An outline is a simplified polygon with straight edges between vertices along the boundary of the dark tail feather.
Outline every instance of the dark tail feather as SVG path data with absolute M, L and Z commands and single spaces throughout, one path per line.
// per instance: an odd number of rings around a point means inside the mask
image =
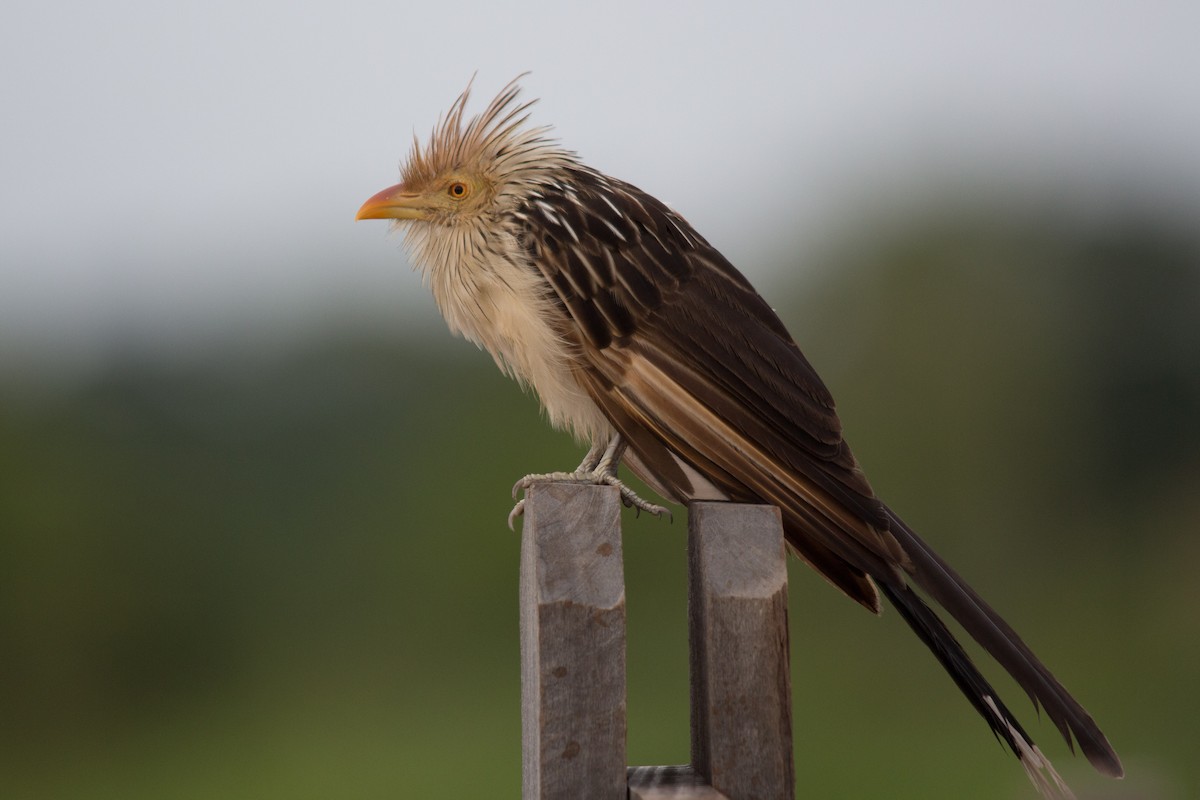
M 1107 776 L 1122 777 L 1123 771 L 1119 758 L 1091 717 L 1042 664 L 1006 622 L 896 515 L 888 508 L 893 533 L 913 562 L 912 577 L 923 590 L 958 621 L 963 627 L 1024 689 L 1036 706 L 1042 706 L 1073 750 L 1072 735 L 1092 765 Z M 981 710 L 982 714 L 999 736 L 1013 746 L 1015 742 L 996 727 L 1011 727 L 1011 733 L 1040 756 L 950 633 L 932 611 L 910 590 L 884 590 L 906 620 L 930 647 L 977 709 L 989 703 L 977 690 L 985 689 L 1001 719 Z M 956 670 L 964 664 L 968 667 L 965 674 Z M 953 657 L 941 654 L 944 647 Z M 1025 761 L 1020 749 L 1016 747 L 1017 754 Z
M 1012 714 L 999 699 L 996 692 L 978 670 L 952 633 L 935 613 L 909 588 L 898 589 L 882 584 L 881 590 L 907 623 L 936 657 L 980 715 L 986 720 L 999 740 L 1004 741 L 1017 756 L 1021 750 L 1012 736 L 1016 734 L 1027 742 L 1031 740 Z M 987 703 L 987 697 L 993 698 L 994 708 Z M 1000 719 L 993 714 L 994 710 L 999 712 Z
M 911 589 L 882 585 L 881 590 L 913 630 L 933 653 L 967 698 L 989 725 L 998 739 L 1006 743 L 1021 762 L 1032 782 L 1045 798 L 1074 798 L 1072 794 L 1047 758 L 1042 754 L 973 663 L 952 633 L 935 613 Z

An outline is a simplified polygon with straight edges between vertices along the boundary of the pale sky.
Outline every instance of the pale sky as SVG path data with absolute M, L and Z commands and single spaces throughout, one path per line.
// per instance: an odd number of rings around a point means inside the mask
M 1200 2 L 812 3 L 464 2 L 23 2 L 8 0 L 0 17 L 0 355 L 103 349 L 117 338 L 179 343 L 261 318 L 283 330 L 301 329 L 339 311 L 427 320 L 434 310 L 384 223 L 352 222 L 361 200 L 392 182 L 413 133 L 425 135 L 475 72 L 476 109 L 507 81 L 527 69 L 526 94 L 542 98 L 533 115 L 592 165 L 649 190 L 677 208 L 757 282 L 769 282 L 776 266 L 757 260 L 774 231 L 818 237 L 864 203 L 901 203 L 907 187 L 977 176 L 1002 182 L 1036 180 L 1076 187 L 1122 175 L 1169 194 L 1200 188 Z

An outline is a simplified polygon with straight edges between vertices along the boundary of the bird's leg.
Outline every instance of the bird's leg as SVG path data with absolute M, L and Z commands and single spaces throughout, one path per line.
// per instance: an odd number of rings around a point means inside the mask
M 597 440 L 574 472 L 557 472 L 526 475 L 513 486 L 514 500 L 521 491 L 538 482 L 563 482 L 614 486 L 618 488 L 622 500 L 627 506 L 659 516 L 671 517 L 670 511 L 664 507 L 644 500 L 617 478 L 617 470 L 627 445 L 619 434 L 614 433 L 607 441 Z M 515 504 L 508 518 L 510 529 L 514 527 L 515 519 L 523 514 L 525 503 L 523 498 Z
M 580 474 L 594 471 L 605 455 L 606 455 L 611 443 L 602 440 L 593 442 L 588 452 L 574 472 L 574 474 Z

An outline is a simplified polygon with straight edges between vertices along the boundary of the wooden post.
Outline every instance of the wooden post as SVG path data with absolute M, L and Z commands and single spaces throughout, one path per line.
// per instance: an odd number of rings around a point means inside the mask
M 692 764 L 711 786 L 734 800 L 791 800 L 794 796 L 794 774 L 791 729 L 786 583 L 786 556 L 779 511 L 775 507 L 699 502 L 690 505 L 689 532 L 689 605 L 691 656 Z
M 792 800 L 794 796 L 788 656 L 785 553 L 779 511 L 773 507 L 702 502 L 691 504 L 689 531 L 689 630 L 691 646 L 692 765 L 626 768 L 625 606 L 618 492 L 614 487 L 540 482 L 527 491 L 522 541 L 520 591 L 522 682 L 523 800 Z
M 618 491 L 610 486 L 538 483 L 528 489 L 522 540 L 520 582 L 522 681 L 523 798 L 529 800 L 626 800 L 626 618 Z

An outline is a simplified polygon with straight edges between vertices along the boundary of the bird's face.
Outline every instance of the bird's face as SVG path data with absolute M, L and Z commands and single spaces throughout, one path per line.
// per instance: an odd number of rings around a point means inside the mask
M 425 145 L 415 141 L 402 171 L 401 183 L 375 194 L 358 210 L 357 219 L 385 219 L 433 223 L 424 229 L 431 234 L 438 228 L 479 228 L 479 223 L 495 219 L 511 209 L 529 186 L 553 182 L 559 169 L 579 165 L 573 153 L 561 149 L 548 135 L 549 128 L 530 128 L 524 124 L 532 102 L 518 103 L 519 86 L 514 80 L 489 105 L 482 114 L 467 121 L 464 116 L 470 88 L 459 96 Z
M 356 219 L 383 219 L 428 221 L 449 226 L 464 220 L 477 218 L 484 210 L 494 194 L 493 184 L 478 172 L 471 170 L 452 169 L 429 175 L 410 176 L 399 184 L 385 189 L 368 199 L 358 211 Z

